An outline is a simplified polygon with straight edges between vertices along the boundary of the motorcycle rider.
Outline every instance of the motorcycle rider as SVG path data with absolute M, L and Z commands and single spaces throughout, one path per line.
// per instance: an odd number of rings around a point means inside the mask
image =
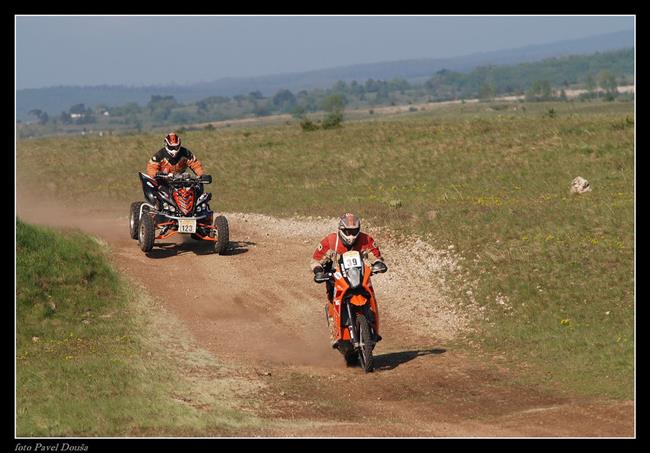
M 148 162 L 146 168 L 146 172 L 148 176 L 155 178 L 159 172 L 168 174 L 181 173 L 189 166 L 197 176 L 201 177 L 205 172 L 200 161 L 186 148 L 181 146 L 181 139 L 176 133 L 172 132 L 165 136 L 163 146 L 160 150 L 155 153 Z
M 352 213 L 345 213 L 339 219 L 337 232 L 330 233 L 322 239 L 313 254 L 310 266 L 316 278 L 327 272 L 331 272 L 335 267 L 335 262 L 339 255 L 352 250 L 359 251 L 363 259 L 369 261 L 375 272 L 386 273 L 387 267 L 376 242 L 371 236 L 361 231 L 361 225 L 359 217 Z M 328 303 L 333 303 L 334 284 L 329 279 L 326 284 Z M 333 328 L 333 323 L 330 318 L 332 344 L 336 343 Z M 328 307 L 325 305 L 326 313 Z

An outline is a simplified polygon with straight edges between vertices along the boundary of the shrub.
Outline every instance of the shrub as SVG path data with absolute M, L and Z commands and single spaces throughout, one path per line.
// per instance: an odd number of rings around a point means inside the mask
M 313 131 L 319 129 L 319 128 L 320 127 L 308 118 L 306 117 L 301 120 L 300 125 L 303 131 Z
M 342 112 L 335 111 L 337 112 L 332 112 L 327 115 L 324 120 L 322 124 L 322 129 L 331 129 L 340 127 L 343 120 L 343 116 Z

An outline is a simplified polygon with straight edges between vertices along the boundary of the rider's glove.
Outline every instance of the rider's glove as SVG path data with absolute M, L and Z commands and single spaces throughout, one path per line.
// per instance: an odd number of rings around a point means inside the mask
M 313 270 L 314 274 L 316 274 L 323 273 L 324 271 L 323 267 L 319 265 L 317 265 Z
M 376 274 L 377 273 L 383 273 L 387 271 L 387 266 L 382 261 L 378 260 L 372 265 L 372 272 Z

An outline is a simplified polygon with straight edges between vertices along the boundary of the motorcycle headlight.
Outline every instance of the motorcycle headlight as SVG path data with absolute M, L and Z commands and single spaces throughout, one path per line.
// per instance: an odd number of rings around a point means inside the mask
M 362 269 L 360 266 L 355 268 L 351 268 L 346 270 L 347 278 L 351 288 L 353 289 L 357 287 L 361 284 L 363 275 Z

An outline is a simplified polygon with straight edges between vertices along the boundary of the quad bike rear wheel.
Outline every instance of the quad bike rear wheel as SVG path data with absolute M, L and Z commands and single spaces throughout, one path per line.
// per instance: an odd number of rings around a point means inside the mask
M 140 219 L 140 208 L 145 203 L 141 202 L 132 202 L 130 209 L 130 218 L 129 222 L 130 230 L 130 237 L 133 239 L 137 239 L 138 235 Z
M 224 254 L 227 249 L 229 242 L 229 226 L 227 220 L 224 216 L 220 215 L 214 218 L 215 234 L 217 239 L 214 243 L 214 251 L 220 255 Z
M 373 362 L 373 356 L 372 351 L 375 343 L 372 340 L 371 332 L 367 321 L 364 315 L 358 312 L 356 319 L 359 335 L 359 343 L 358 356 L 360 365 L 366 373 L 373 371 L 374 367 Z
M 140 221 L 139 226 L 138 243 L 141 250 L 146 253 L 150 251 L 153 247 L 155 235 L 155 224 L 152 216 L 148 213 L 143 215 Z

